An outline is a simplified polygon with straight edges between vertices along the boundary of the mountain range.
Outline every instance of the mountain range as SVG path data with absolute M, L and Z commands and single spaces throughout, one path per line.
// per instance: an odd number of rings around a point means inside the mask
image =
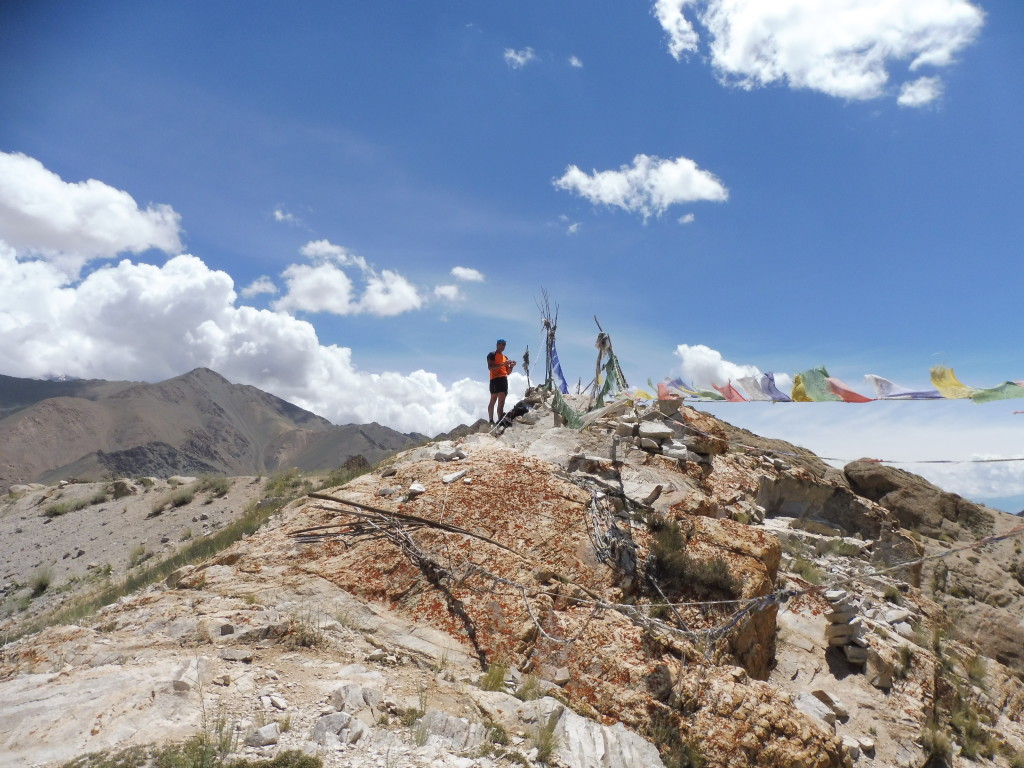
M 0 492 L 13 485 L 33 482 L 50 483 L 62 479 L 96 480 L 111 476 L 232 475 L 258 475 L 294 467 L 304 470 L 334 469 L 361 456 L 368 464 L 427 439 L 421 434 L 404 434 L 378 424 L 338 425 L 253 386 L 234 384 L 210 369 L 201 368 L 159 383 L 94 380 L 36 380 L 0 375 Z

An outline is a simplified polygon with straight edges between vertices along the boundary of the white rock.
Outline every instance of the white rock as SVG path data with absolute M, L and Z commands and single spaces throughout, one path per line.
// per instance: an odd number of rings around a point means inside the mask
M 245 742 L 247 746 L 260 747 L 266 746 L 278 743 L 280 736 L 280 727 L 277 722 L 273 722 L 258 729 L 247 736 Z
M 836 716 L 835 712 L 828 706 L 813 695 L 809 693 L 804 692 L 797 695 L 794 700 L 794 704 L 798 710 L 826 724 L 831 728 L 835 726 Z

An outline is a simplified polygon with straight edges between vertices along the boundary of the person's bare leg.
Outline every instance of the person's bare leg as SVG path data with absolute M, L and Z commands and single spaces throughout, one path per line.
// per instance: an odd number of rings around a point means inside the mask
M 504 409 L 504 405 L 507 393 L 501 392 L 503 393 L 498 393 L 497 397 L 498 417 L 499 421 L 504 417 L 505 413 Z
M 494 407 L 499 397 L 499 393 L 491 393 L 488 408 L 488 419 L 490 423 L 494 423 Z

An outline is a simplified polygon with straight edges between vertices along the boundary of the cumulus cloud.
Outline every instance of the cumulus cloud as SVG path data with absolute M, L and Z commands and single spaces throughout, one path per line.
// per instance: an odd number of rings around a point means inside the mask
M 695 162 L 687 158 L 666 159 L 640 154 L 635 157 L 631 166 L 622 165 L 618 170 L 595 171 L 590 176 L 574 165 L 569 166 L 565 173 L 553 182 L 556 188 L 576 193 L 593 203 L 619 207 L 629 212 L 641 214 L 646 219 L 652 215 L 661 215 L 670 205 L 700 201 L 725 201 L 728 197 L 728 190 L 713 174 L 698 168 Z
M 457 266 L 452 268 L 451 275 L 458 280 L 468 282 L 484 282 L 485 278 L 483 273 L 473 268 Z
M 457 285 L 439 285 L 434 288 L 434 294 L 436 298 L 454 302 L 463 299 L 462 293 Z
M 538 58 L 531 46 L 520 50 L 516 50 L 509 48 L 504 50 L 504 59 L 507 65 L 513 69 L 521 69 Z
M 369 277 L 366 288 L 358 306 L 359 310 L 380 316 L 391 316 L 420 308 L 424 302 L 417 289 L 404 277 L 393 271 L 384 269 L 379 275 L 375 274 Z
M 332 262 L 344 266 L 355 266 L 364 271 L 369 268 L 365 259 L 353 253 L 344 247 L 332 243 L 325 239 L 311 241 L 305 244 L 300 250 L 300 254 L 316 262 Z
M 352 314 L 356 308 L 353 302 L 353 285 L 351 280 L 341 268 L 332 263 L 322 263 L 315 265 L 292 264 L 288 266 L 282 273 L 286 288 L 285 295 L 273 303 L 272 307 L 279 311 L 299 311 L 311 313 L 319 313 L 323 312 L 341 315 Z
M 571 67 L 576 68 L 583 68 L 583 63 L 576 55 L 571 55 L 568 60 Z
M 677 221 L 681 224 L 686 225 L 693 223 L 695 220 L 695 215 L 691 212 L 680 217 Z
M 713 385 L 723 386 L 731 381 L 736 382 L 739 378 L 749 376 L 760 376 L 762 372 L 756 366 L 750 365 L 739 365 L 725 360 L 720 352 L 703 345 L 695 345 L 679 344 L 674 352 L 680 360 L 680 371 L 683 379 L 697 387 L 708 389 Z
M 281 273 L 285 284 L 285 295 L 273 302 L 272 309 L 288 312 L 327 313 L 339 315 L 368 314 L 379 316 L 392 316 L 421 308 L 425 302 L 417 287 L 397 272 L 385 269 L 378 273 L 363 257 L 327 240 L 310 241 L 299 250 L 301 254 L 312 260 L 313 264 L 291 264 Z M 342 267 L 353 266 L 358 269 L 360 279 L 366 281 L 360 297 L 354 280 Z
M 897 101 L 900 106 L 917 107 L 927 104 L 937 99 L 942 93 L 942 82 L 940 78 L 934 77 L 923 77 L 913 81 L 903 84 Z
M 73 279 L 83 265 L 92 259 L 111 258 L 125 252 L 139 253 L 152 248 L 176 255 L 181 249 L 180 216 L 169 205 L 157 204 L 141 209 L 131 195 L 94 179 L 73 183 L 66 182 L 35 159 L 19 153 L 0 153 L 0 238 L 20 252 L 45 258 L 59 265 Z
M 267 294 L 277 294 L 278 288 L 270 278 L 264 275 L 259 277 L 240 291 L 241 297 L 250 298 L 258 295 Z
M 709 51 L 712 64 L 723 81 L 747 89 L 779 82 L 847 99 L 871 99 L 885 95 L 893 63 L 906 63 L 912 73 L 924 67 L 948 67 L 960 51 L 976 39 L 985 18 L 981 9 L 965 0 L 710 0 L 657 0 L 653 11 L 668 37 L 669 52 L 677 59 L 698 50 L 700 38 L 692 19 L 698 20 L 710 37 Z M 900 104 L 920 107 L 939 95 L 940 88 L 919 83 L 910 96 L 900 96 Z

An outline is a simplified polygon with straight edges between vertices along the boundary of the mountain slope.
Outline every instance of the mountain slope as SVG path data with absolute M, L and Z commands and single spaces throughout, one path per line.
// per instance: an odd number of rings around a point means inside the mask
M 378 425 L 332 425 L 329 421 L 254 387 L 234 384 L 211 370 L 202 368 L 157 384 L 95 381 L 47 382 L 4 377 L 0 382 L 0 412 L 7 414 L 0 421 L 0 488 L 33 481 L 51 482 L 68 476 L 96 480 L 106 475 L 120 476 L 194 474 L 256 475 L 294 466 L 304 469 L 335 468 L 352 456 L 361 455 L 371 463 L 414 442 L 410 437 Z

